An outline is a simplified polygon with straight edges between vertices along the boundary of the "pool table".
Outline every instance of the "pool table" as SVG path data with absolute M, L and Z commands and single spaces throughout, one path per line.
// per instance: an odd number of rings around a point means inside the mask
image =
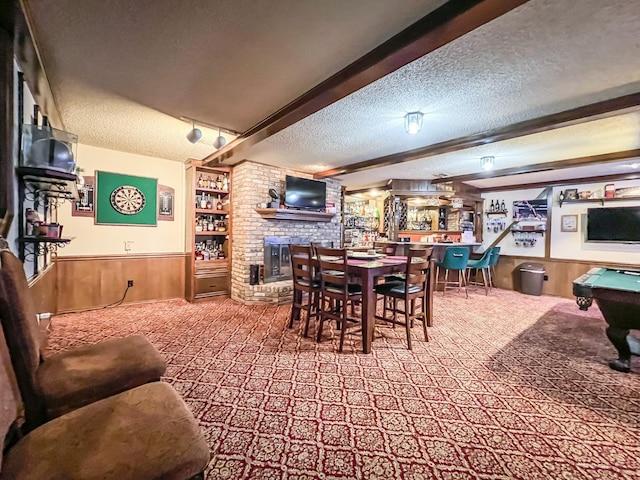
M 573 281 L 573 293 L 577 298 L 578 307 L 583 310 L 588 310 L 594 298 L 608 325 L 606 332 L 607 336 L 618 352 L 618 358 L 609 361 L 609 365 L 612 369 L 623 372 L 629 372 L 631 355 L 640 355 L 640 341 L 628 333 L 633 329 L 640 329 L 640 270 L 607 268 L 595 268 Z

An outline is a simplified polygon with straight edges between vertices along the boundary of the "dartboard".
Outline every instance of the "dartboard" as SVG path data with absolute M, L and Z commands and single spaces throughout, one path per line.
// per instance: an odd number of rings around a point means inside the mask
M 138 188 L 124 185 L 117 188 L 111 193 L 110 202 L 113 208 L 118 212 L 125 215 L 133 215 L 139 213 L 144 208 L 146 200 L 144 194 Z

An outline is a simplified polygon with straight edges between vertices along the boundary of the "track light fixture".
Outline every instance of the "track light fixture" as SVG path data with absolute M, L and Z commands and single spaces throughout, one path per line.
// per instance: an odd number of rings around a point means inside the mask
M 221 130 L 222 129 L 218 128 L 218 135 L 216 139 L 215 139 L 213 143 L 213 147 L 217 150 L 218 150 L 225 146 L 227 142 L 227 141 L 225 137 L 221 135 Z
M 192 129 L 188 132 L 186 136 L 189 141 L 194 144 L 201 140 L 203 133 L 196 125 L 202 126 L 214 130 L 218 129 L 218 135 L 212 143 L 212 146 L 216 149 L 222 149 L 227 143 L 227 138 L 222 135 L 222 131 L 229 135 L 236 137 L 240 136 L 242 133 L 204 122 L 191 118 L 182 116 L 179 120 L 187 121 L 192 124 Z
M 487 170 L 487 171 L 492 169 L 494 165 L 494 156 L 485 156 L 481 158 L 481 166 L 483 170 Z
M 413 111 L 415 112 L 410 112 L 405 115 L 405 129 L 408 134 L 415 134 L 419 133 L 422 127 L 423 113 L 419 111 Z
M 189 131 L 186 137 L 192 144 L 198 143 L 197 142 L 201 139 L 202 135 L 202 131 L 199 129 L 195 127 L 195 123 L 193 121 L 192 123 L 192 130 Z

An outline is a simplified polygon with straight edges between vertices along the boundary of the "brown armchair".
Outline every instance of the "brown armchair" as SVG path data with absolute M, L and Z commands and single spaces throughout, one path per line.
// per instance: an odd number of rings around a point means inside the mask
M 22 402 L 3 333 L 0 327 L 0 439 L 4 448 L 0 452 L 0 480 L 94 479 L 113 480 L 174 480 L 201 479 L 210 457 L 209 448 L 197 422 L 175 390 L 166 382 L 153 382 L 90 404 L 63 415 L 33 430 L 23 438 L 19 436 L 22 417 Z
M 45 422 L 77 408 L 149 382 L 159 380 L 166 368 L 166 363 L 154 346 L 142 336 L 138 335 L 105 341 L 95 345 L 85 346 L 44 358 L 41 353 L 42 343 L 34 309 L 22 263 L 8 250 L 1 250 L 0 255 L 0 318 L 10 353 L 13 366 L 24 404 L 26 421 L 25 430 L 29 431 Z

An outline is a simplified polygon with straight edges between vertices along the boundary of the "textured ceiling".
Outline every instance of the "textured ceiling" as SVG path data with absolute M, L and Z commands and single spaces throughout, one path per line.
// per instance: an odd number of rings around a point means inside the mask
M 237 131 L 246 130 L 442 4 L 443 0 L 348 0 L 301 1 L 297 0 L 191 0 L 184 2 L 173 0 L 25 0 L 27 13 L 42 60 L 66 129 L 77 134 L 81 142 L 103 147 L 183 161 L 190 157 L 203 158 L 215 150 L 203 142 L 194 146 L 184 140 L 188 127 L 177 119 L 184 116 Z
M 266 2 L 231 0 L 177 2 L 170 0 L 26 0 L 28 17 L 66 129 L 79 135 L 81 143 L 182 161 L 212 154 L 213 130 L 198 144 L 190 145 L 184 137 L 190 126 L 176 118 L 184 116 L 243 132 L 440 5 L 444 1 L 332 0 L 315 1 L 281 0 Z M 245 159 L 313 173 L 478 133 L 619 96 L 640 91 L 640 10 L 638 0 L 530 0 L 529 2 L 321 110 L 231 158 L 230 164 Z M 436 174 L 462 175 L 478 172 L 480 156 L 495 155 L 496 169 L 640 148 L 640 113 L 634 112 L 619 116 L 383 168 L 367 170 L 339 177 L 348 188 L 359 188 L 394 178 L 432 178 Z M 415 110 L 426 112 L 422 132 L 409 137 L 403 129 L 403 114 Z M 497 186 L 525 178 L 483 180 L 477 186 Z M 600 172 L 595 168 L 581 171 L 575 178 Z

